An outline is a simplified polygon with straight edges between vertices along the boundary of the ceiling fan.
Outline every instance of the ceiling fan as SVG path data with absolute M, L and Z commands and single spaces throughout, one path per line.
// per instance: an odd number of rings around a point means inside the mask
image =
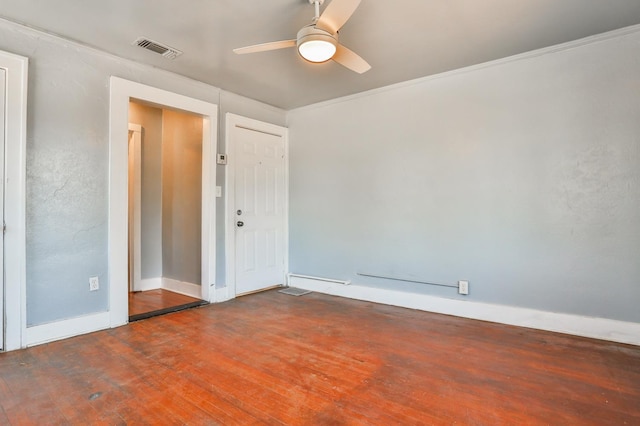
M 315 8 L 315 15 L 311 24 L 307 25 L 298 31 L 296 39 L 271 42 L 233 49 L 236 54 L 243 54 L 260 52 L 293 47 L 297 47 L 299 54 L 308 61 L 315 63 L 319 63 L 332 60 L 353 71 L 362 74 L 372 67 L 358 55 L 338 42 L 338 32 L 354 12 L 359 5 L 361 0 L 333 0 L 320 15 L 320 7 L 326 0 L 308 0 Z

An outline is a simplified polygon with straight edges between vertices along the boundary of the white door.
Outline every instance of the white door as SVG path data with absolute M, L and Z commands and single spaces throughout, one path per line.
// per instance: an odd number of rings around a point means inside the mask
M 4 171 L 5 131 L 5 116 L 6 74 L 6 70 L 0 68 L 0 175 L 1 179 L 0 186 L 0 225 L 2 229 L 0 240 L 0 351 L 4 348 L 4 272 L 4 198 L 4 189 L 5 175 Z
M 234 164 L 235 208 L 235 277 L 236 295 L 252 292 L 284 283 L 285 267 L 286 221 L 286 178 L 285 139 L 283 135 L 268 133 L 254 129 L 236 126 L 232 129 L 233 135 L 232 160 Z

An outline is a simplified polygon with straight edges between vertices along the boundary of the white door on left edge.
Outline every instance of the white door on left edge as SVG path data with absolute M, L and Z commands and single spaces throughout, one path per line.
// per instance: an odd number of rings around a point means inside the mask
M 233 159 L 235 166 L 235 254 L 236 294 L 244 294 L 284 283 L 286 214 L 285 141 L 282 135 L 267 133 L 258 130 L 235 126 L 233 130 Z

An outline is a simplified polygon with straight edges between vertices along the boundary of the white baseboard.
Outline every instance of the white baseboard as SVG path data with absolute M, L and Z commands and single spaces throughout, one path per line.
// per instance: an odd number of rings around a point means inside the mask
M 163 277 L 161 285 L 163 289 L 171 291 L 188 296 L 200 299 L 202 298 L 202 287 L 196 284 L 185 282 Z
M 351 281 L 347 280 L 340 280 L 329 278 L 320 277 L 305 275 L 291 273 L 287 273 L 287 284 L 291 278 L 291 277 L 308 279 L 316 281 L 321 281 L 330 283 L 334 283 L 343 285 L 347 285 L 351 284 Z
M 93 314 L 69 319 L 30 327 L 26 327 L 26 347 L 33 346 L 101 330 L 110 328 L 110 316 L 108 311 L 103 313 Z
M 137 291 L 146 291 L 159 289 L 163 289 L 196 298 L 202 298 L 202 290 L 200 285 L 164 277 L 157 277 L 153 278 L 142 279 L 140 283 L 140 289 Z
M 146 291 L 160 289 L 162 288 L 162 278 L 160 277 L 155 277 L 157 278 L 153 278 L 141 279 L 140 284 L 140 288 L 135 290 L 138 291 Z
M 33 326 L 26 328 L 24 344 L 28 347 L 76 336 L 110 328 L 111 324 L 109 311 L 100 313 L 94 314 Z M 144 291 L 161 288 L 196 298 L 201 298 L 201 286 L 195 284 L 164 278 L 141 279 L 141 286 Z
M 443 298 L 426 295 L 355 285 L 346 286 L 338 284 L 291 276 L 289 282 L 290 286 L 332 295 L 449 315 L 568 334 L 640 346 L 640 323 L 636 323 L 600 318 L 550 312 L 509 306 Z

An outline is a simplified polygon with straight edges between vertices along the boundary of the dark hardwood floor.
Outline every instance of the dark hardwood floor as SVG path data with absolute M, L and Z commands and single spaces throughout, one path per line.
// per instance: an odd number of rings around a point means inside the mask
M 201 305 L 206 302 L 199 299 L 162 289 L 157 289 L 148 291 L 134 292 L 129 292 L 128 306 L 129 308 L 129 320 L 134 321 L 168 313 Z
M 0 424 L 20 425 L 67 424 L 220 424 L 225 425 L 270 424 L 314 425 L 339 424 L 409 425 L 414 424 L 532 425 L 640 425 L 640 347 L 632 346 L 446 316 L 316 294 L 294 297 L 270 290 L 217 305 L 209 305 L 132 323 L 126 326 L 0 355 Z

